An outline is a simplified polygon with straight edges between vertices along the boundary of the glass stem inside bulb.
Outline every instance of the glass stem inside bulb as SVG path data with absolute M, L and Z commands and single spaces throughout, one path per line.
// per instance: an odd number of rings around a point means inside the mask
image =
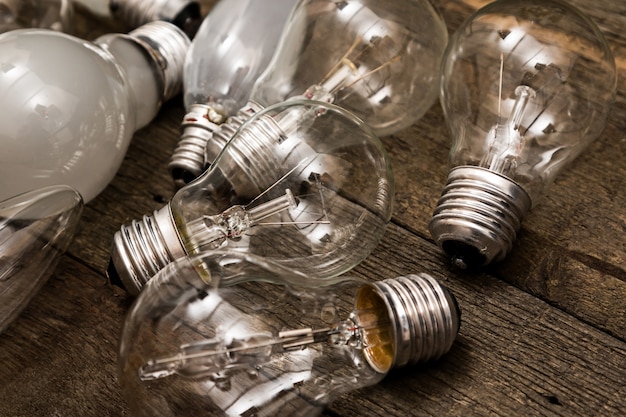
M 529 105 L 536 94 L 534 90 L 530 87 L 525 85 L 519 85 L 515 91 L 516 98 L 512 109 L 508 118 L 503 123 L 501 120 L 501 111 L 502 93 L 500 92 L 498 108 L 498 123 L 492 127 L 489 133 L 488 144 L 488 151 L 481 162 L 480 166 L 501 174 L 509 176 L 513 176 L 516 172 L 518 159 L 522 154 L 524 145 L 524 135 L 522 131 L 522 121 L 526 113 L 529 109 Z
M 289 188 L 285 190 L 285 195 L 262 204 L 248 210 L 248 214 L 250 221 L 250 227 L 261 224 L 262 221 L 289 208 L 294 209 L 298 206 L 298 201 Z
M 289 209 L 295 209 L 299 202 L 290 190 L 286 189 L 284 195 L 249 209 L 244 206 L 238 205 L 231 207 L 217 215 L 205 216 L 189 223 L 187 228 L 195 247 L 212 248 L 217 248 L 223 244 L 227 239 L 231 239 L 235 240 L 240 238 L 251 228 L 259 225 L 280 224 L 278 223 L 263 223 L 263 220 Z

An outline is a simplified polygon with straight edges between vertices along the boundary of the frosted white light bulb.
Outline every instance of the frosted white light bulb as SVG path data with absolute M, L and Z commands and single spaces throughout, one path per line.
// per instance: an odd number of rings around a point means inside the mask
M 454 296 L 428 274 L 411 275 L 369 283 L 355 278 L 339 277 L 321 287 L 300 286 L 289 271 L 270 264 L 258 265 L 255 259 L 242 254 L 213 253 L 178 260 L 159 272 L 139 296 L 127 316 L 121 337 L 119 357 L 119 379 L 132 416 L 206 415 L 291 417 L 320 415 L 327 404 L 345 393 L 380 382 L 391 369 L 436 360 L 449 351 L 456 337 L 460 324 L 460 312 Z M 207 280 L 197 274 L 198 264 L 214 267 L 215 274 Z
M 571 5 L 555 0 L 534 0 L 530 1 L 498 0 L 482 8 L 464 22 L 449 43 L 442 66 L 441 101 L 452 138 L 450 157 L 453 167 L 430 224 L 430 231 L 437 244 L 462 267 L 483 265 L 502 259 L 510 252 L 522 219 L 531 207 L 540 199 L 559 172 L 602 133 L 616 93 L 616 67 L 612 53 L 602 34 L 592 21 Z
M 375 0 L 300 0 L 289 17 L 275 55 L 252 89 L 249 102 L 215 131 L 205 146 L 205 163 L 210 165 L 242 122 L 263 107 L 296 97 L 331 102 L 350 111 L 370 126 L 378 136 L 388 135 L 412 124 L 428 110 L 437 98 L 437 86 L 441 57 L 447 41 L 447 30 L 442 18 L 427 0 L 402 0 L 382 5 Z M 254 161 L 254 147 L 247 146 L 248 158 Z
M 266 108 L 243 125 L 209 170 L 195 181 L 180 189 L 166 206 L 125 227 L 115 234 L 109 275 L 112 281 L 123 285 L 130 293 L 137 293 L 152 276 L 169 263 L 183 256 L 219 249 L 248 252 L 309 275 L 312 280 L 323 280 L 343 273 L 362 261 L 378 243 L 390 218 L 394 193 L 392 172 L 385 150 L 371 129 L 356 117 L 336 106 L 320 102 L 295 100 Z M 255 144 L 257 159 L 251 160 L 241 153 L 239 142 Z
M 166 22 L 152 22 L 128 34 L 111 34 L 102 36 L 92 43 L 61 33 L 40 29 L 23 29 L 0 34 L 0 170 L 0 200 L 30 190 L 56 184 L 67 184 L 78 190 L 87 203 L 104 189 L 114 176 L 121 164 L 134 132 L 149 123 L 157 113 L 162 103 L 180 91 L 184 56 L 190 43 L 187 37 L 181 30 Z
M 100 17 L 111 18 L 122 23 L 122 25 L 133 29 L 151 22 L 160 20 L 169 22 L 182 29 L 189 37 L 193 37 L 202 20 L 201 10 L 199 2 L 187 0 L 72 0 L 78 4 L 85 7 L 90 13 Z
M 71 0 L 31 0 L 27 1 L 17 0 L 0 0 L 0 33 L 21 28 L 46 28 L 64 32 L 72 32 L 73 28 L 73 8 Z
M 0 333 L 17 317 L 52 274 L 59 260 L 73 239 L 82 212 L 83 202 L 79 194 L 69 186 L 52 186 L 22 194 L 0 202 Z
M 183 90 L 185 107 L 188 113 L 183 117 L 181 138 L 171 158 L 169 169 L 176 184 L 182 186 L 199 176 L 205 169 L 205 146 L 213 131 L 230 116 L 234 115 L 246 103 L 253 85 L 270 60 L 274 53 L 287 18 L 297 0 L 222 0 L 216 4 L 202 23 L 193 41 L 185 62 Z

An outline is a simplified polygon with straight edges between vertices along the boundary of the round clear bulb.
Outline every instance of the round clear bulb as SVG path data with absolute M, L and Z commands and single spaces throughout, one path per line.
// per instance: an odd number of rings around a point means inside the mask
M 243 254 L 211 253 L 178 260 L 160 271 L 141 293 L 129 312 L 124 324 L 119 351 L 119 379 L 132 416 L 220 415 L 229 416 L 319 416 L 326 405 L 345 393 L 380 382 L 391 369 L 436 360 L 449 351 L 460 328 L 460 311 L 453 295 L 435 279 L 426 274 L 415 274 L 374 282 L 348 277 L 339 277 L 322 287 L 299 286 L 293 282 L 307 283 L 306 277 L 293 276 L 289 270 Z M 209 266 L 216 272 L 209 278 L 196 272 Z
M 183 30 L 190 38 L 194 36 L 202 20 L 201 8 L 199 1 L 181 0 L 71 0 L 75 3 L 83 7 L 91 14 L 101 18 L 113 19 L 128 28 L 137 28 L 153 21 L 165 21 L 173 24 Z
M 114 176 L 122 162 L 134 131 L 150 123 L 164 101 L 181 91 L 183 59 L 190 42 L 186 35 L 176 27 L 166 22 L 152 22 L 129 33 L 104 35 L 92 43 L 66 34 L 40 29 L 21 29 L 0 35 L 0 181 L 0 199 L 5 199 L 23 192 L 50 185 L 67 184 L 78 190 L 87 203 L 104 189 Z
M 441 102 L 452 139 L 450 158 L 453 167 L 429 225 L 434 241 L 461 267 L 482 266 L 502 259 L 510 252 L 524 216 L 545 193 L 555 177 L 603 131 L 616 93 L 616 65 L 607 41 L 594 23 L 574 7 L 561 1 L 545 0 L 520 1 L 498 0 L 479 10 L 464 22 L 451 39 L 443 59 L 441 87 Z
M 393 196 L 393 176 L 388 158 L 380 141 L 367 125 L 343 109 L 327 103 L 295 100 L 266 108 L 243 125 L 209 170 L 195 181 L 180 189 L 167 205 L 141 220 L 122 227 L 114 238 L 109 275 L 112 281 L 123 286 L 131 293 L 137 293 L 156 272 L 175 259 L 200 252 L 222 249 L 252 253 L 310 275 L 312 280 L 321 280 L 341 274 L 362 261 L 378 243 L 391 216 Z M 256 159 L 248 159 L 240 145 L 254 143 L 256 150 Z
M 206 144 L 214 130 L 230 116 L 234 115 L 246 103 L 253 85 L 272 57 L 288 16 L 297 0 L 222 0 L 215 5 L 202 23 L 192 43 L 186 58 L 183 77 L 184 103 L 187 112 L 181 125 L 182 133 L 169 165 L 170 172 L 177 186 L 183 186 L 200 175 L 205 169 L 204 153 Z
M 17 317 L 52 274 L 59 260 L 73 239 L 82 212 L 83 204 L 81 196 L 69 186 L 51 186 L 21 194 L 0 202 L 0 333 Z
M 23 28 L 44 28 L 71 33 L 73 30 L 73 3 L 69 0 L 0 0 L 0 33 Z
M 350 111 L 363 120 L 380 136 L 388 135 L 411 125 L 425 113 L 436 100 L 441 58 L 448 38 L 445 22 L 428 0 L 404 0 L 382 5 L 375 0 L 340 1 L 320 0 L 300 0 L 288 19 L 275 54 L 253 87 L 248 103 L 215 130 L 207 140 L 204 151 L 205 168 L 211 163 L 245 120 L 266 106 L 295 98 L 303 98 L 331 102 Z M 254 148 L 249 146 L 249 152 L 254 154 Z

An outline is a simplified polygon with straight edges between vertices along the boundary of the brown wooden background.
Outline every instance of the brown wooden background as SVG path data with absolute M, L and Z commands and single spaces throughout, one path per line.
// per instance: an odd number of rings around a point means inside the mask
M 426 270 L 445 283 L 458 298 L 464 317 L 458 340 L 448 355 L 431 366 L 393 371 L 381 384 L 348 394 L 330 406 L 325 415 L 338 417 L 369 416 L 626 416 L 626 244 L 626 192 L 626 78 L 626 2 L 611 0 L 572 0 L 598 23 L 613 48 L 620 76 L 618 96 L 610 121 L 602 136 L 553 184 L 552 193 L 526 218 L 512 254 L 505 261 L 480 273 L 463 273 L 451 267 L 431 239 L 426 227 L 447 175 L 448 136 L 439 104 L 434 105 L 422 120 L 398 134 L 382 139 L 392 158 L 397 188 L 395 214 L 381 245 L 353 273 L 373 280 Z M 124 316 L 133 300 L 121 290 L 108 285 L 105 274 L 112 237 L 120 225 L 162 206 L 175 193 L 166 166 L 178 137 L 178 127 L 184 112 L 180 97 L 166 104 L 153 123 L 136 133 L 123 166 L 110 186 L 85 208 L 78 235 L 48 283 L 16 321 L 0 337 L 0 416 L 127 416 L 116 377 L 117 344 Z M 452 32 L 466 16 L 489 1 L 471 0 L 435 0 Z M 86 24 L 79 27 L 88 39 L 114 26 Z

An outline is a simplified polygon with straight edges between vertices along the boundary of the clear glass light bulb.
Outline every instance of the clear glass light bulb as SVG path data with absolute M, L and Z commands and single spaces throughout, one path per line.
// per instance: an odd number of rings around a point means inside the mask
M 175 259 L 200 252 L 222 249 L 249 252 L 310 275 L 312 279 L 321 280 L 341 274 L 362 261 L 378 243 L 391 216 L 393 196 L 393 177 L 386 153 L 379 140 L 367 125 L 343 109 L 327 103 L 295 100 L 266 108 L 244 124 L 210 169 L 195 181 L 180 189 L 166 206 L 120 230 L 115 236 L 109 273 L 112 282 L 123 285 L 129 292 L 136 293 L 156 272 Z M 251 159 L 241 152 L 239 142 L 254 143 L 257 158 Z
M 460 328 L 460 311 L 453 295 L 428 274 L 416 274 L 370 283 L 355 278 L 339 277 L 326 285 L 316 287 L 293 285 L 303 277 L 293 277 L 288 269 L 269 264 L 260 265 L 244 254 L 212 253 L 180 259 L 160 271 L 139 296 L 127 316 L 122 333 L 119 354 L 119 380 L 133 416 L 217 415 L 234 416 L 315 416 L 321 414 L 326 405 L 344 393 L 378 383 L 391 369 L 436 360 L 449 351 Z M 208 279 L 196 271 L 214 266 L 215 274 Z
M 437 244 L 461 267 L 481 266 L 504 258 L 511 250 L 522 220 L 533 204 L 537 203 L 559 172 L 602 133 L 616 93 L 616 67 L 612 53 L 604 37 L 594 23 L 574 7 L 559 1 L 545 0 L 522 1 L 498 0 L 482 8 L 465 21 L 450 41 L 443 60 L 441 88 L 441 102 L 452 139 L 450 158 L 453 166 L 430 223 L 430 231 Z
M 93 15 L 103 18 L 110 18 L 122 23 L 123 26 L 134 29 L 153 21 L 165 21 L 173 24 L 181 29 L 192 39 L 202 21 L 201 9 L 199 1 L 181 0 L 72 0 L 77 4 L 84 7 Z
M 0 34 L 0 183 L 0 199 L 5 199 L 26 191 L 56 184 L 67 184 L 78 190 L 86 203 L 101 192 L 112 179 L 120 166 L 134 132 L 152 121 L 163 101 L 180 92 L 182 83 L 182 64 L 190 41 L 181 30 L 166 22 L 152 22 L 128 34 L 111 34 L 102 36 L 92 43 L 66 34 L 40 29 L 23 29 Z
M 205 147 L 213 131 L 229 117 L 235 114 L 248 100 L 251 88 L 267 65 L 274 53 L 287 18 L 297 0 L 222 0 L 216 4 L 204 20 L 193 41 L 185 61 L 184 78 L 184 101 L 187 112 L 181 125 L 182 134 L 168 166 L 177 187 L 183 186 L 200 175 L 205 169 Z
M 17 317 L 52 274 L 61 256 L 66 250 L 73 238 L 82 212 L 83 202 L 79 194 L 69 186 L 51 186 L 22 194 L 0 202 L 0 333 Z
M 44 28 L 71 33 L 73 30 L 73 8 L 71 0 L 0 0 L 0 33 L 23 28 Z
M 444 21 L 428 0 L 403 0 L 383 5 L 374 0 L 300 0 L 289 17 L 276 52 L 266 70 L 260 75 L 251 92 L 249 102 L 211 134 L 205 146 L 205 166 L 212 162 L 242 123 L 253 114 L 266 106 L 296 97 L 331 102 L 350 111 L 365 121 L 379 136 L 388 135 L 411 125 L 429 109 L 436 99 L 441 57 L 447 41 L 447 31 Z M 254 153 L 254 147 L 248 147 L 248 153 Z

